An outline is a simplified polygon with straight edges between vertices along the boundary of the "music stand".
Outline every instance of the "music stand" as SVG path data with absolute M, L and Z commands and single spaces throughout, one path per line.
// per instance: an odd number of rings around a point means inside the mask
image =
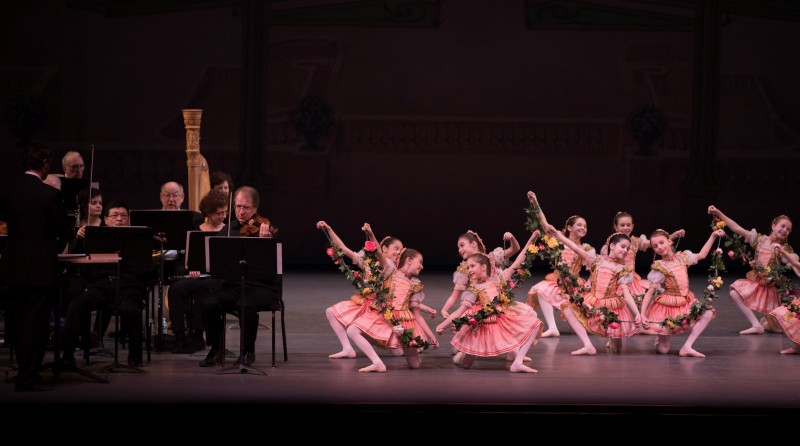
M 160 350 L 164 348 L 164 342 L 161 322 L 164 317 L 163 311 L 164 305 L 164 267 L 163 256 L 165 250 L 181 250 L 185 248 L 186 233 L 194 227 L 194 223 L 200 217 L 197 212 L 189 210 L 182 210 L 143 209 L 130 211 L 130 225 L 145 226 L 152 227 L 155 233 L 167 240 L 159 245 L 160 252 L 157 287 L 158 291 L 157 314 L 156 348 Z M 148 325 L 148 333 L 152 332 L 152 327 Z M 152 323 L 148 319 L 148 324 Z
M 207 274 L 206 255 L 206 237 L 216 236 L 219 235 L 218 231 L 206 231 L 195 230 L 186 232 L 185 270 L 190 271 L 199 271 L 203 274 Z
M 245 318 L 244 314 L 245 284 L 247 280 L 253 281 L 276 280 L 282 272 L 281 251 L 280 246 L 274 238 L 236 237 L 217 237 L 206 237 L 206 247 L 207 269 L 214 277 L 230 280 L 240 280 L 241 293 L 239 314 L 240 328 L 240 360 L 238 365 L 220 369 L 216 373 L 223 373 L 236 370 L 240 373 L 249 373 L 249 368 L 263 375 L 268 375 L 264 371 L 252 366 L 247 366 L 244 361 L 244 328 Z M 224 355 L 221 363 L 224 365 Z
M 137 226 L 104 226 L 96 227 L 88 226 L 86 230 L 85 247 L 90 258 L 92 254 L 115 252 L 121 257 L 117 265 L 115 282 L 117 301 L 119 297 L 120 273 L 125 272 L 135 274 L 151 272 L 153 268 L 152 250 L 153 234 L 153 229 L 149 227 Z M 114 362 L 104 369 L 109 372 L 145 372 L 141 368 L 120 364 L 118 360 L 118 347 L 121 334 L 119 324 L 119 312 L 115 313 L 115 330 L 117 334 L 114 351 Z

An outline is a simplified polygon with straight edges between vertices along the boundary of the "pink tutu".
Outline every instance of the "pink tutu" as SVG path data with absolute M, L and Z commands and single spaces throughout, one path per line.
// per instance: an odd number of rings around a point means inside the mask
M 769 313 L 771 316 L 775 317 L 783 329 L 784 333 L 788 336 L 791 341 L 797 344 L 800 344 L 800 318 L 789 312 L 787 308 L 781 305 L 776 308 Z
M 748 278 L 739 279 L 730 285 L 730 289 L 734 290 L 742 297 L 745 304 L 750 309 L 763 313 L 768 313 L 781 305 L 780 304 L 774 285 L 763 285 L 757 281 L 749 279 L 753 274 L 748 273 Z
M 526 304 L 517 301 L 515 305 L 507 307 L 492 320 L 480 323 L 474 327 L 462 326 L 452 339 L 451 344 L 466 354 L 484 357 L 490 357 L 509 352 L 519 349 L 532 335 L 538 339 L 542 331 L 542 321 L 537 318 L 534 309 Z M 469 310 L 468 315 L 474 314 L 484 306 L 478 302 Z

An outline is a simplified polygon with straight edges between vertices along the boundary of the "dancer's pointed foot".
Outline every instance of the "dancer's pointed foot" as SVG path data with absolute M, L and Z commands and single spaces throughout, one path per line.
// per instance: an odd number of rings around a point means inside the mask
M 386 372 L 386 368 L 385 364 L 381 363 L 377 364 L 373 364 L 369 366 L 359 369 L 359 372 L 373 372 L 384 373 Z
M 543 332 L 541 336 L 542 338 L 551 337 L 558 337 L 560 336 L 560 332 L 555 328 L 551 328 Z
M 765 330 L 762 326 L 758 325 L 759 326 L 753 326 L 747 329 L 741 331 L 738 333 L 744 335 L 757 334 L 764 334 Z
M 457 365 L 461 366 L 463 365 L 463 361 L 465 354 L 462 352 L 457 352 L 453 358 L 452 359 L 453 363 Z
M 800 354 L 800 350 L 799 350 L 794 347 L 786 349 L 780 351 L 780 354 L 788 355 L 791 354 Z
M 523 364 L 515 365 L 517 364 L 512 364 L 510 367 L 510 372 L 515 373 L 538 373 L 538 370 L 534 369 Z
M 588 346 L 571 352 L 571 355 L 595 355 L 596 353 L 596 349 L 592 346 Z
M 331 359 L 353 358 L 356 358 L 356 352 L 353 350 L 343 350 L 339 352 L 327 356 Z
M 706 356 L 705 355 L 690 348 L 682 347 L 679 352 L 679 356 L 684 357 L 696 357 L 703 358 Z

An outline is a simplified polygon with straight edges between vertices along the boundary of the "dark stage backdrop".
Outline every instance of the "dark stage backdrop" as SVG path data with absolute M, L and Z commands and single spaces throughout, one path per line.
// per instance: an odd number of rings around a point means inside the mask
M 271 2 L 235 1 L 72 1 L 4 2 L 0 7 L 0 106 L 8 123 L 0 129 L 0 145 L 4 149 L 3 178 L 15 165 L 17 143 L 31 137 L 60 151 L 79 150 L 89 163 L 90 147 L 95 147 L 93 177 L 100 182 L 105 202 L 121 198 L 135 208 L 157 208 L 160 183 L 187 178 L 182 108 L 203 108 L 200 146 L 212 169 L 231 172 L 237 185 L 255 185 L 262 194 L 261 212 L 280 225 L 287 265 L 327 265 L 325 237 L 314 225 L 324 218 L 353 249 L 364 240 L 360 225 L 369 221 L 379 236 L 392 235 L 424 253 L 426 266 L 457 264 L 456 238 L 468 229 L 478 231 L 489 247 L 501 246 L 503 231 L 511 231 L 524 243 L 525 191 L 535 190 L 551 223 L 561 224 L 573 213 L 586 217 L 590 229 L 585 241 L 598 247 L 611 232 L 613 214 L 624 209 L 635 216 L 635 233 L 684 227 L 688 233 L 680 248 L 699 250 L 709 231 L 708 204 L 715 204 L 744 226 L 768 233 L 771 218 L 783 213 L 798 219 L 798 143 L 800 139 L 800 33 L 797 9 L 782 2 L 761 2 L 745 11 L 737 1 L 720 1 L 720 33 L 705 36 L 719 59 L 719 75 L 701 89 L 717 91 L 715 123 L 701 128 L 715 136 L 700 152 L 713 156 L 700 164 L 691 155 L 697 100 L 696 75 L 695 9 L 692 2 L 433 1 L 277 1 Z M 646 102 L 664 111 L 667 127 L 646 156 L 625 125 L 631 112 Z M 323 107 L 302 106 L 308 96 L 321 98 Z

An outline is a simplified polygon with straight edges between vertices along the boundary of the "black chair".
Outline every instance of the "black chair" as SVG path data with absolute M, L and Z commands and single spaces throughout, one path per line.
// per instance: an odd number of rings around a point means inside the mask
M 206 237 L 206 248 L 207 270 L 214 276 L 229 280 L 235 280 L 239 279 L 242 292 L 240 308 L 226 312 L 239 318 L 241 323 L 240 313 L 244 307 L 245 280 L 268 280 L 276 284 L 275 290 L 278 298 L 273 307 L 260 309 L 259 311 L 270 311 L 272 315 L 272 366 L 275 367 L 275 313 L 280 311 L 284 362 L 288 361 L 288 355 L 285 331 L 285 307 L 282 296 L 282 280 L 283 276 L 282 261 L 282 245 L 271 238 L 250 238 Z M 223 326 L 221 344 L 224 349 L 227 328 Z M 243 351 L 240 338 L 240 356 Z M 246 372 L 243 366 L 241 372 Z

